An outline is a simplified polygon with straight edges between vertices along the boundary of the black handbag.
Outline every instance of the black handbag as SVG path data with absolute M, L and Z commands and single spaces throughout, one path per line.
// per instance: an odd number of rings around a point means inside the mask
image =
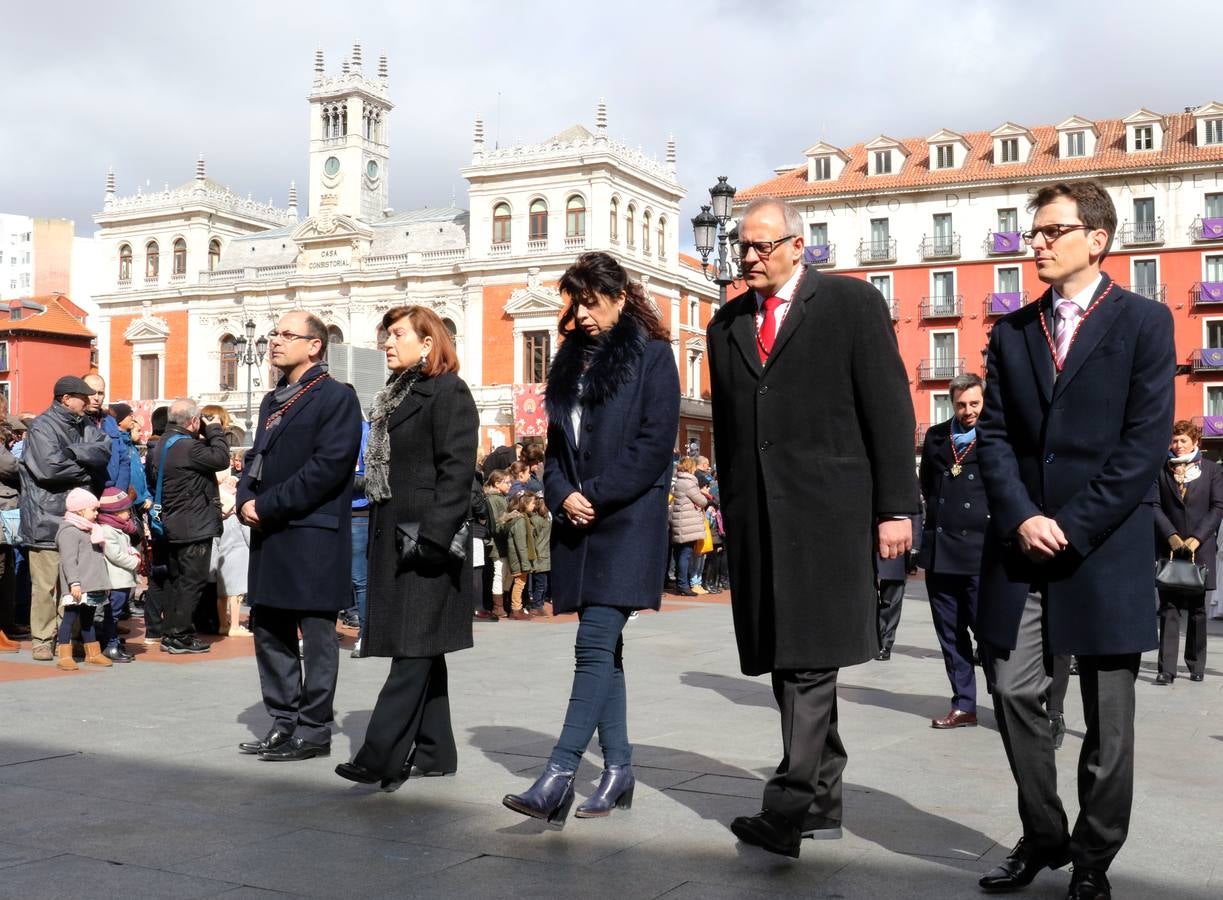
M 1155 564 L 1155 579 L 1157 588 L 1161 591 L 1170 593 L 1196 596 L 1203 595 L 1206 591 L 1206 566 L 1196 563 L 1194 554 L 1188 559 L 1177 559 L 1170 554 L 1168 559 L 1156 559 Z
M 415 548 L 419 541 L 420 522 L 401 522 L 396 525 L 395 542 L 401 565 L 407 561 L 415 552 Z M 448 558 L 449 562 L 462 563 L 467 559 L 467 547 L 470 537 L 470 520 L 465 520 L 456 532 L 448 548 Z

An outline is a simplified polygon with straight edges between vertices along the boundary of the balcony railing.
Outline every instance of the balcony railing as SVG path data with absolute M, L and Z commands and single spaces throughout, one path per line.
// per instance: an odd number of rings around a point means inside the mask
M 927 432 L 931 426 L 931 423 L 918 423 L 915 430 L 915 446 L 920 449 L 924 444 L 924 439 Z
M 546 238 L 541 238 L 539 239 L 530 239 L 527 243 L 527 252 L 543 252 L 547 250 L 548 242 Z
M 1208 305 L 1223 305 L 1223 281 L 1208 282 L 1196 282 L 1191 291 L 1193 306 Z
M 985 297 L 985 316 L 1000 316 L 1016 311 L 1026 303 L 1028 298 L 1028 291 L 1014 291 L 1010 292 L 992 292 Z
M 1121 226 L 1119 232 L 1120 240 L 1123 245 L 1137 245 L 1162 243 L 1164 239 L 1164 227 L 1162 218 L 1148 222 L 1127 222 Z
M 1212 438 L 1223 437 L 1223 416 L 1204 415 L 1200 417 L 1192 417 L 1191 421 L 1198 425 L 1202 430 L 1203 436 Z
M 864 240 L 860 242 L 857 254 L 859 264 L 890 262 L 896 261 L 897 255 L 897 239 L 890 238 L 881 240 Z
M 1223 376 L 1223 348 L 1203 348 L 1192 351 L 1191 359 L 1193 373 L 1200 374 L 1205 373 Z
M 1194 221 L 1191 227 L 1191 234 L 1194 241 L 1223 241 L 1223 217 L 1200 217 Z
M 965 369 L 965 362 L 964 358 L 954 359 L 941 359 L 923 359 L 919 365 L 919 380 L 924 382 L 937 381 L 948 381 L 963 373 Z
M 960 238 L 958 233 L 946 236 L 923 237 L 919 250 L 922 260 L 954 258 L 960 256 Z
M 1166 284 L 1144 284 L 1122 285 L 1123 288 L 1137 294 L 1162 303 L 1166 302 Z
M 962 295 L 957 294 L 946 296 L 931 296 L 923 297 L 920 306 L 920 315 L 922 319 L 956 318 L 962 315 Z
M 985 243 L 985 251 L 987 255 L 1005 255 L 1022 253 L 1026 250 L 1020 231 L 999 231 L 990 233 Z
M 580 250 L 586 248 L 586 237 L 583 233 L 582 235 L 574 235 L 566 236 L 565 241 L 565 250 Z
M 499 243 L 492 243 L 490 250 L 490 256 L 506 256 L 510 255 L 511 245 L 509 242 L 501 242 Z
M 803 264 L 818 266 L 834 266 L 836 257 L 834 243 L 808 245 L 804 249 Z
M 894 297 L 892 298 L 885 298 L 885 302 L 888 308 L 892 321 L 898 321 L 899 317 L 899 301 Z

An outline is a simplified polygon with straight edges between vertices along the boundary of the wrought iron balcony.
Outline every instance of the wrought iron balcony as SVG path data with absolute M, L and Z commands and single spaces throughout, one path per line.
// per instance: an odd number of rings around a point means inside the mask
M 944 259 L 960 257 L 960 238 L 958 234 L 953 234 L 948 236 L 923 237 L 919 250 L 921 260 Z
M 1166 284 L 1143 284 L 1133 285 L 1122 285 L 1123 288 L 1137 294 L 1162 303 L 1166 302 Z
M 1139 245 L 1164 243 L 1164 227 L 1162 218 L 1148 222 L 1126 222 L 1119 230 L 1120 241 L 1122 245 Z
M 875 241 L 869 240 L 864 240 L 860 242 L 857 254 L 859 264 L 864 264 L 888 262 L 894 262 L 897 257 L 897 241 L 893 238 Z
M 1006 255 L 1024 253 L 1026 248 L 1020 231 L 999 231 L 990 233 L 985 243 L 985 251 L 987 255 Z
M 943 296 L 929 296 L 923 297 L 920 306 L 920 318 L 925 319 L 956 318 L 962 316 L 962 294 Z
M 1192 371 L 1196 374 L 1210 374 L 1223 376 L 1223 348 L 1202 348 L 1193 351 L 1191 358 Z
M 1028 298 L 1028 291 L 1015 291 L 1011 292 L 992 292 L 985 297 L 985 316 L 1000 316 L 1016 311 L 1026 303 Z
M 803 263 L 807 265 L 822 266 L 831 266 L 835 265 L 836 256 L 834 243 L 807 245 L 804 249 Z
M 939 359 L 923 359 L 919 365 L 919 380 L 924 382 L 939 381 L 948 381 L 965 372 L 965 358 L 951 359 L 937 358 Z
M 1204 281 L 1195 283 L 1191 291 L 1192 300 L 1194 307 L 1203 305 L 1210 306 L 1223 305 L 1223 281 L 1208 282 Z
M 1206 415 L 1198 417 L 1192 417 L 1191 421 L 1196 424 L 1202 429 L 1203 437 L 1214 438 L 1223 437 L 1223 416 L 1217 416 Z
M 895 298 L 885 298 L 885 302 L 888 308 L 892 321 L 898 321 L 899 317 L 899 301 Z
M 1194 241 L 1223 241 L 1223 217 L 1200 217 L 1194 221 L 1191 227 L 1191 234 Z

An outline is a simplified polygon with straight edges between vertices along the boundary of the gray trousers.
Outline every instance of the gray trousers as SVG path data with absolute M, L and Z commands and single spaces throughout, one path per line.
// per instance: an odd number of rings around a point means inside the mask
M 338 673 L 338 642 L 335 628 L 336 614 L 283 609 L 256 604 L 252 612 L 255 653 L 265 708 L 276 729 L 313 743 L 330 743 L 333 705 Z M 303 656 L 298 655 L 298 636 L 300 630 Z
M 1086 732 L 1078 764 L 1079 816 L 1069 836 L 1067 818 L 1057 791 L 1055 753 L 1048 718 L 1047 705 L 1053 681 L 1054 657 L 1049 653 L 1042 594 L 1030 592 L 1021 618 L 1016 649 L 1009 651 L 988 647 L 986 667 L 998 725 L 1018 793 L 1018 804 L 1025 840 L 1042 848 L 1054 848 L 1069 842 L 1072 861 L 1079 867 L 1106 870 L 1127 836 L 1133 796 L 1135 683 L 1141 654 L 1078 656 Z
M 762 807 L 780 813 L 800 828 L 810 815 L 816 828 L 838 826 L 842 821 L 842 774 L 847 762 L 847 754 L 839 736 L 836 689 L 837 669 L 808 671 L 776 670 L 772 673 L 773 691 L 780 710 L 783 747 L 783 757 L 774 776 L 766 783 Z

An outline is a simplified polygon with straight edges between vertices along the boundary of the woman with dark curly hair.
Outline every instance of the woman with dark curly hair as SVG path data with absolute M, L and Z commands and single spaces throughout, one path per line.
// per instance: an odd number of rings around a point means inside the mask
M 574 780 L 581 756 L 597 728 L 605 767 L 595 795 L 578 807 L 577 817 L 601 817 L 631 805 L 634 786 L 627 729 L 622 630 L 632 611 L 659 608 L 660 590 L 667 563 L 668 481 L 679 420 L 679 379 L 667 331 L 642 287 L 606 252 L 583 253 L 563 275 L 558 287 L 567 305 L 558 325 L 563 341 L 550 370 L 545 396 L 549 422 L 544 484 L 546 504 L 555 514 L 550 540 L 554 613 L 578 612 L 573 685 L 563 729 L 542 775 L 524 793 L 507 795 L 503 804 L 518 812 L 562 826 L 574 798 Z

